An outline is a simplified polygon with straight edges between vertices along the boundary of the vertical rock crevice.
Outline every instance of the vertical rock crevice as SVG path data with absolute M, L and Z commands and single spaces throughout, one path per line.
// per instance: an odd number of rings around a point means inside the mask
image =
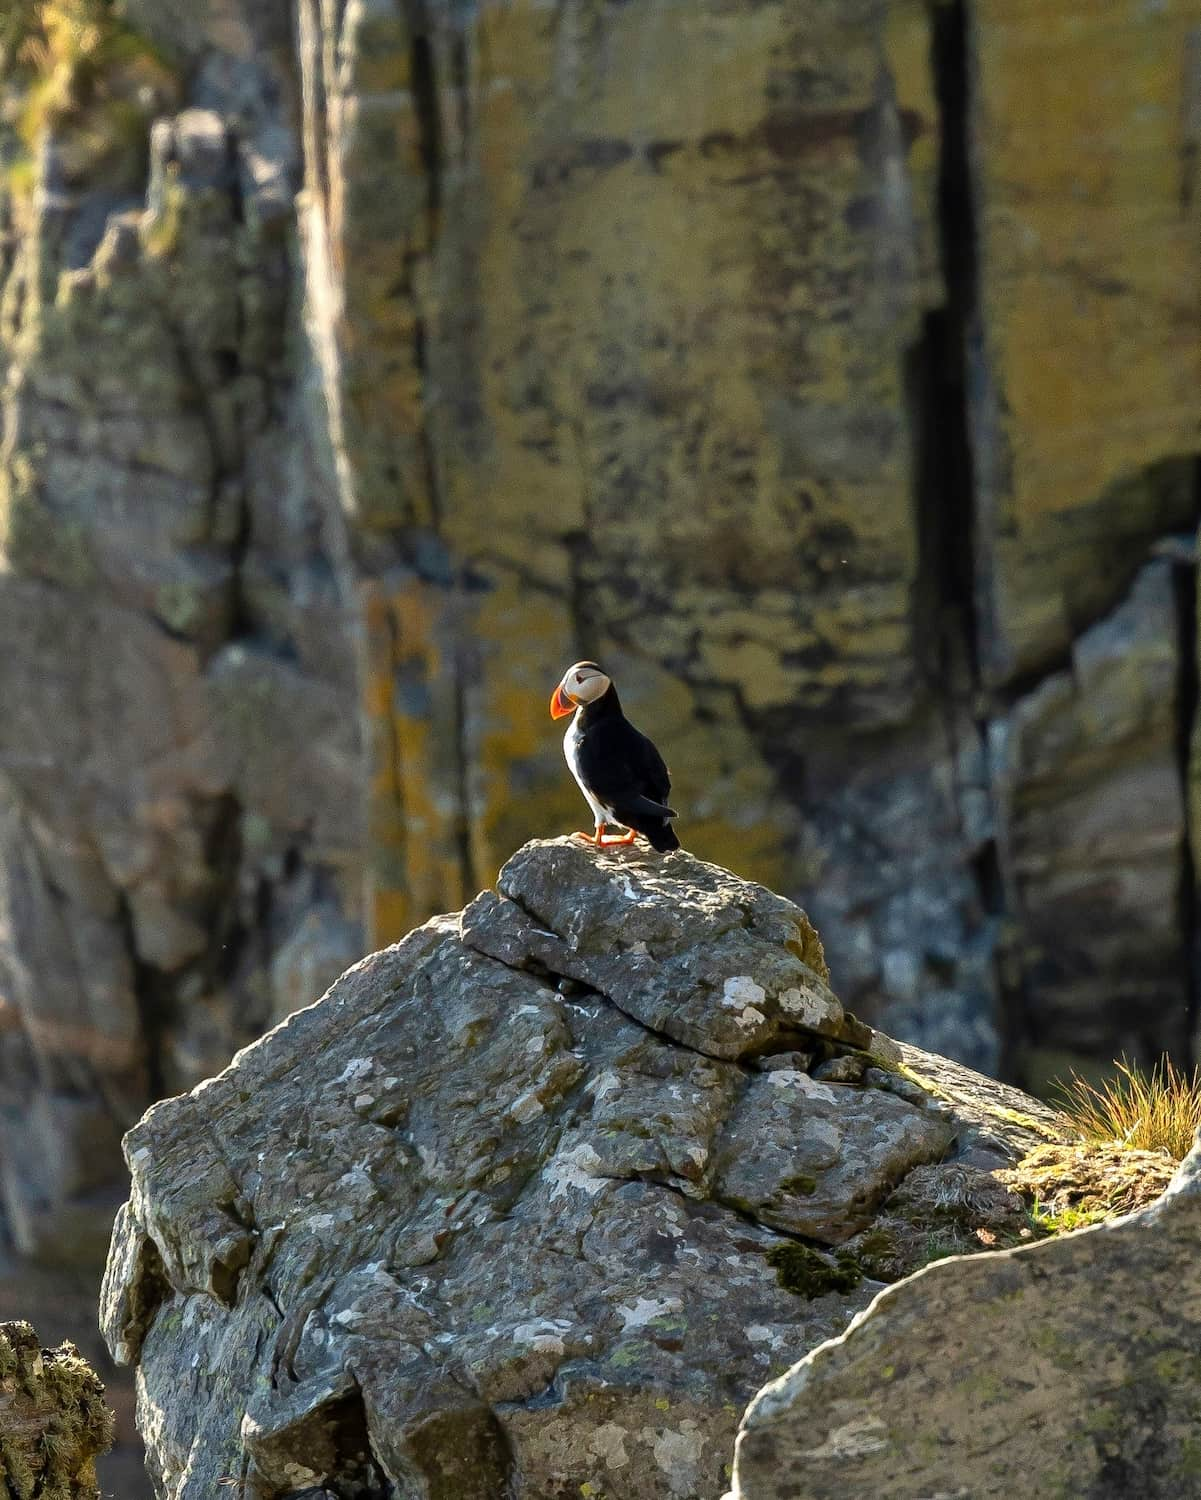
M 1194 466 L 1195 519 L 1191 538 L 1171 550 L 1176 605 L 1179 671 L 1178 678 L 1176 751 L 1184 800 L 1185 826 L 1182 847 L 1179 918 L 1183 941 L 1182 961 L 1185 991 L 1185 1035 L 1177 1062 L 1185 1066 L 1201 1064 L 1201 901 L 1198 890 L 1198 840 L 1201 835 L 1201 812 L 1198 756 L 1201 751 L 1201 723 L 1198 718 L 1201 701 L 1198 678 L 1201 662 L 1198 646 L 1199 627 L 1197 574 L 1199 539 L 1201 535 L 1201 458 Z
M 122 946 L 131 967 L 133 998 L 139 1021 L 144 1051 L 144 1062 L 149 1099 L 160 1099 L 167 1093 L 164 1061 L 165 1039 L 170 1020 L 170 1012 L 160 974 L 140 956 L 129 897 L 125 892 L 118 891 L 116 917 Z
M 424 180 L 426 223 L 423 247 L 414 253 L 406 271 L 413 312 L 414 360 L 418 385 L 416 418 L 430 524 L 435 534 L 442 538 L 444 507 L 440 459 L 433 423 L 434 382 L 430 328 L 423 283 L 431 272 L 442 223 L 447 134 L 442 115 L 443 85 L 454 90 L 461 116 L 460 129 L 465 132 L 466 114 L 465 96 L 466 48 L 458 32 L 448 40 L 442 36 L 425 0 L 406 0 L 405 11 L 410 33 L 410 79 L 418 130 L 418 148 Z M 460 887 L 466 893 L 476 888 L 476 861 L 473 850 L 470 775 L 468 676 L 471 653 L 457 640 L 444 667 L 449 673 L 449 723 L 454 807 L 451 814 L 450 843 L 456 852 Z M 440 583 L 458 596 L 466 591 L 460 565 L 456 559 L 443 560 L 449 579 Z
M 931 7 L 930 66 L 938 108 L 939 136 L 935 223 L 943 296 L 923 316 L 920 339 L 909 350 L 904 375 L 913 451 L 912 472 L 917 549 L 915 649 L 927 696 L 938 716 L 953 783 L 964 877 L 975 901 L 974 924 L 990 954 L 982 969 L 975 959 L 965 968 L 963 983 L 985 983 L 996 997 L 1001 984 L 994 948 L 1005 909 L 996 839 L 997 811 L 987 781 L 988 722 L 981 671 L 977 588 L 977 489 L 972 437 L 971 380 L 974 344 L 978 341 L 978 232 L 971 158 L 971 21 L 967 0 L 943 0 Z M 998 1002 L 988 1021 L 998 1032 L 1002 1056 L 1008 1050 L 1008 1008 Z M 954 986 L 959 965 L 934 964 Z
M 411 39 L 410 61 L 412 90 L 419 131 L 419 150 L 426 188 L 427 238 L 430 247 L 436 242 L 442 204 L 443 131 L 439 98 L 439 84 L 432 31 L 424 0 L 411 0 L 406 9 Z
M 442 510 L 437 452 L 430 424 L 431 369 L 430 334 L 421 281 L 437 246 L 443 208 L 444 131 L 442 122 L 436 36 L 425 0 L 406 0 L 404 11 L 409 35 L 409 81 L 417 133 L 417 150 L 424 191 L 424 234 L 411 239 L 405 255 L 404 281 L 413 316 L 413 357 L 417 382 L 415 419 L 430 522 L 435 533 L 441 532 Z
M 911 352 L 908 375 L 915 448 L 914 471 L 919 552 L 917 599 L 928 601 L 929 618 L 924 621 L 926 667 L 934 692 L 975 690 L 980 681 L 975 602 L 975 488 L 970 429 L 968 366 L 977 308 L 977 237 L 970 163 L 970 62 L 966 0 L 949 0 L 933 7 L 931 45 L 932 67 L 941 123 L 937 196 L 939 252 L 945 295 L 942 303 L 926 312 L 921 340 Z

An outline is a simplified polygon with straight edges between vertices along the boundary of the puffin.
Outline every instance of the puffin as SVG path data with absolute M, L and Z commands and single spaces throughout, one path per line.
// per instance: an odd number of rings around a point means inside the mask
M 564 738 L 564 754 L 573 776 L 594 814 L 595 832 L 576 835 L 598 846 L 631 844 L 640 832 L 659 853 L 679 849 L 679 841 L 669 822 L 678 815 L 666 802 L 671 790 L 668 770 L 656 746 L 625 718 L 614 684 L 595 662 L 581 661 L 568 668 L 551 697 L 550 710 L 553 719 L 574 715 Z M 605 838 L 607 824 L 621 825 L 629 831 L 620 837 Z

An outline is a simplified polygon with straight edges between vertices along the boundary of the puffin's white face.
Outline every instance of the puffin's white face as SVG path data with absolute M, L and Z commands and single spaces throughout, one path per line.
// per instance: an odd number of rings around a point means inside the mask
M 593 662 L 578 662 L 568 669 L 555 691 L 551 701 L 551 714 L 553 718 L 560 718 L 572 712 L 580 705 L 590 703 L 601 697 L 611 685 L 611 679 Z

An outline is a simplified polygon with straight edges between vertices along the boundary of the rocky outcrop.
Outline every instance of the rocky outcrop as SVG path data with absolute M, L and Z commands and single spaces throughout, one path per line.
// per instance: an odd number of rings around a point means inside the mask
M 105 1404 L 103 1384 L 71 1344 L 64 1344 L 56 1350 L 41 1349 L 32 1327 L 26 1322 L 0 1322 L 0 1482 L 15 1500 L 101 1500 L 94 1462 L 112 1443 L 112 1416 Z
M 1026 1222 L 1019 1203 L 966 1156 L 981 1147 L 968 1075 L 959 1070 L 958 1099 L 915 1083 L 893 1043 L 846 1015 L 826 986 L 822 948 L 803 911 L 691 855 L 591 849 L 560 839 L 524 847 L 501 872 L 497 890 L 354 966 L 318 1004 L 299 1012 L 193 1093 L 156 1105 L 125 1140 L 133 1194 L 118 1216 L 103 1296 L 103 1326 L 113 1354 L 137 1365 L 140 1423 L 161 1500 L 213 1496 L 222 1477 L 237 1476 L 263 1500 L 323 1486 L 332 1494 L 376 1493 L 385 1485 L 446 1500 L 603 1494 L 618 1500 L 713 1497 L 724 1487 L 738 1413 L 755 1388 L 790 1358 L 842 1329 L 878 1288 L 847 1246 L 875 1221 L 915 1223 L 933 1199 L 962 1226 Z M 994 1160 L 1019 1155 L 1028 1130 L 1056 1134 L 1056 1120 L 1032 1100 L 1016 1126 L 983 1087 L 974 1106 L 993 1123 Z M 992 1192 L 969 1207 L 966 1186 L 980 1178 Z
M 732 1500 L 840 1500 L 850 1494 L 883 1494 L 899 1500 L 942 1494 L 1008 1498 L 1036 1480 L 1038 1496 L 1165 1499 L 1198 1493 L 1197 1429 L 1201 1414 L 1196 1368 L 1200 1331 L 1196 1245 L 1201 1223 L 1201 1144 L 1197 1145 L 1160 1200 L 1124 1219 L 1025 1248 L 937 1264 L 881 1294 L 844 1336 L 821 1347 L 760 1393 L 746 1414 L 738 1440 Z

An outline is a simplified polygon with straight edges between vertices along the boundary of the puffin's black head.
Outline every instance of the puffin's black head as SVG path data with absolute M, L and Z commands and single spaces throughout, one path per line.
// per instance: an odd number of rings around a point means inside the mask
M 611 687 L 611 680 L 594 662 L 582 661 L 571 666 L 564 675 L 552 696 L 550 707 L 551 716 L 556 719 L 569 715 L 580 705 L 596 701 Z

